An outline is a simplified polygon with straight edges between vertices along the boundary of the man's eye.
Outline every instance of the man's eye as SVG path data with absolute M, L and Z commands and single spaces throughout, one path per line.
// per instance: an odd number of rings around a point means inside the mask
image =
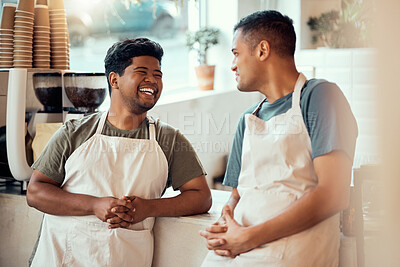
M 145 71 L 137 71 L 137 73 L 143 74 L 147 74 L 146 73 Z

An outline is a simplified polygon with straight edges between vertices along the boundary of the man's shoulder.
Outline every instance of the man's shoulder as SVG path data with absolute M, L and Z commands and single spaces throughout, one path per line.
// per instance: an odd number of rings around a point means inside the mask
M 166 122 L 162 121 L 158 118 L 155 119 L 153 118 L 156 128 L 156 130 L 159 134 L 164 135 L 176 134 L 176 133 L 180 130 L 172 126 Z
M 338 92 L 341 90 L 340 89 L 336 84 L 323 79 L 311 79 L 307 81 L 307 83 L 302 92 L 302 100 L 306 100 L 312 96 L 324 97 L 322 96 L 328 95 L 334 91 Z
M 84 135 L 89 134 L 95 131 L 95 127 L 97 127 L 98 122 L 102 113 L 95 113 L 83 117 L 78 119 L 71 119 L 65 122 L 64 125 L 64 129 L 67 134 L 67 135 L 72 136 L 79 134 L 80 135 Z

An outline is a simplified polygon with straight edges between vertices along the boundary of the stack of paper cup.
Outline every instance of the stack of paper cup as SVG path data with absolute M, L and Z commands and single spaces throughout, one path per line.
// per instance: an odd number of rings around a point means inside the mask
M 13 41 L 14 45 L 13 66 L 17 68 L 32 68 L 33 56 L 32 57 L 33 49 L 33 36 L 34 14 L 34 0 L 19 0 L 17 8 L 15 12 L 14 31 L 14 37 Z
M 9 68 L 13 67 L 13 39 L 14 19 L 16 7 L 18 5 L 9 3 L 5 3 L 3 6 L 3 10 L 1 18 L 0 27 L 0 68 Z
M 51 0 L 49 3 L 50 27 L 51 37 L 51 68 L 58 69 L 69 69 L 69 38 L 68 34 L 67 23 L 63 0 Z
M 47 5 L 36 5 L 35 8 L 34 31 L 33 48 L 33 66 L 36 68 L 45 68 L 49 69 L 50 67 L 51 52 L 50 41 L 50 30 L 49 11 Z

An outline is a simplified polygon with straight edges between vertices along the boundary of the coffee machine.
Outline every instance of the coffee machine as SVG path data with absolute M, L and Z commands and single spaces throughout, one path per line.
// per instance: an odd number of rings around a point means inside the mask
M 107 81 L 103 73 L 79 73 L 67 70 L 45 69 L 29 69 L 16 68 L 0 70 L 0 100 L 2 103 L 6 98 L 6 109 L 2 104 L 0 109 L 5 108 L 6 135 L 6 142 L 8 162 L 9 168 L 14 179 L 20 181 L 28 181 L 32 173 L 32 170 L 27 161 L 27 156 L 25 144 L 25 140 L 27 131 L 33 138 L 35 135 L 35 125 L 38 123 L 52 123 L 57 122 L 62 123 L 69 119 L 82 117 L 86 114 L 96 111 L 105 98 L 106 94 Z M 0 118 L 0 124 L 4 119 L 3 109 Z M 93 92 L 92 89 L 102 89 Z M 1 95 L 5 90 L 7 95 Z

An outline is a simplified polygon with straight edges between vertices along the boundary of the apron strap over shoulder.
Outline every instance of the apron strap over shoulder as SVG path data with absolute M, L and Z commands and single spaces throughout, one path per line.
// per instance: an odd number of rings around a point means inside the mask
M 301 92 L 305 83 L 307 80 L 303 73 L 300 73 L 296 82 L 294 90 L 292 97 L 292 108 L 296 107 L 300 108 L 300 102 Z
M 264 98 L 259 104 L 255 110 L 253 111 L 252 115 L 257 116 L 258 111 L 261 109 L 262 104 L 266 101 L 267 101 L 267 98 Z
M 156 140 L 155 135 L 156 135 L 155 132 L 155 124 L 154 120 L 153 120 L 149 117 L 147 117 L 147 118 L 149 122 L 149 139 L 152 140 Z
M 96 130 L 96 134 L 101 134 L 102 131 L 107 117 L 108 111 L 104 112 L 101 116 L 98 126 Z

